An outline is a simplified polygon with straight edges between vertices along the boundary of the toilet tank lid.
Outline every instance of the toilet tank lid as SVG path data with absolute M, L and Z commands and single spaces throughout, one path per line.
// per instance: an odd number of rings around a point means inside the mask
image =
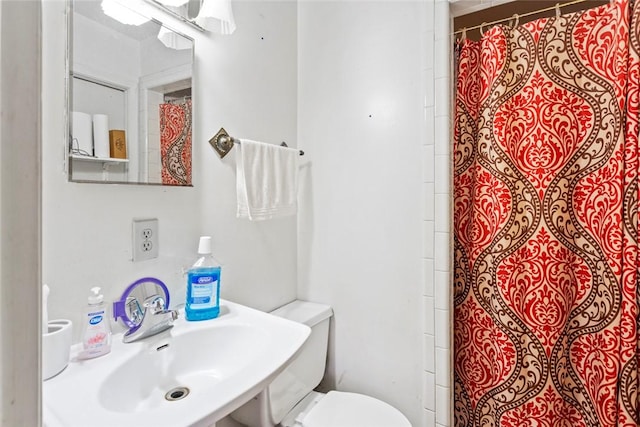
M 300 300 L 296 300 L 271 312 L 271 314 L 304 324 L 310 327 L 314 326 L 320 322 L 329 318 L 332 316 L 333 312 L 331 307 L 327 305 Z

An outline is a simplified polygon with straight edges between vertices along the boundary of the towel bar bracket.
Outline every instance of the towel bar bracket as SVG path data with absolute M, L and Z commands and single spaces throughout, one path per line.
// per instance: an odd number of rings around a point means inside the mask
M 235 141 L 233 137 L 229 136 L 229 135 L 224 128 L 220 128 L 220 130 L 208 141 L 213 147 L 220 157 L 220 158 L 224 158 L 233 147 Z
M 279 145 L 283 147 L 288 147 L 288 145 L 284 141 Z M 299 150 L 299 155 L 302 156 L 304 155 L 304 151 L 303 150 Z

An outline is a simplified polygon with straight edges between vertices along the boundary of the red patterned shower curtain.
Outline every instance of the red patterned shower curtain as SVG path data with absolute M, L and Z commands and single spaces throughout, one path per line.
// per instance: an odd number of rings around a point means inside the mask
M 493 27 L 479 42 L 465 40 L 458 45 L 454 161 L 454 369 L 455 383 L 454 418 L 456 426 L 533 426 L 537 427 L 640 426 L 638 407 L 639 312 L 638 207 L 639 175 L 638 110 L 640 9 L 630 0 L 617 0 L 611 4 L 581 12 L 535 21 L 513 28 L 506 26 Z
M 161 172 L 162 178 L 162 183 L 166 185 L 191 185 L 192 171 L 192 125 L 191 100 L 187 100 L 186 102 L 178 104 L 165 103 L 160 105 L 161 158 L 162 166 Z

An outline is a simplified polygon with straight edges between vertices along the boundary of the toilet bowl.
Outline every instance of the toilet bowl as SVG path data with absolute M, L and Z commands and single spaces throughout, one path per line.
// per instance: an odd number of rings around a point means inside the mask
M 326 394 L 312 392 L 285 417 L 280 424 L 283 427 L 412 427 L 404 415 L 394 407 L 380 400 L 362 394 L 346 392 L 331 391 Z
M 272 312 L 272 314 L 305 324 L 311 327 L 311 334 L 297 355 L 287 368 L 270 384 L 268 388 L 242 407 L 232 413 L 231 417 L 237 421 L 250 427 L 280 426 L 285 427 L 412 427 L 407 418 L 397 409 L 385 402 L 363 394 L 337 391 L 331 391 L 326 394 L 312 391 L 320 383 L 325 371 L 330 319 L 332 315 L 332 308 L 326 305 L 296 300 Z

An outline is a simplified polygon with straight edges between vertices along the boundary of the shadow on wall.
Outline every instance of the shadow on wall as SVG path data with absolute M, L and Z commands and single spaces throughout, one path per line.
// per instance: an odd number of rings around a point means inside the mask
M 336 380 L 336 373 L 337 375 L 335 364 L 336 357 L 335 344 L 336 346 L 335 339 L 336 334 L 335 331 L 335 312 L 331 319 L 329 331 L 329 340 L 327 352 L 327 363 L 324 376 L 322 380 L 315 390 L 324 393 L 334 390 L 339 390 L 339 385 L 341 381 L 341 377 Z

